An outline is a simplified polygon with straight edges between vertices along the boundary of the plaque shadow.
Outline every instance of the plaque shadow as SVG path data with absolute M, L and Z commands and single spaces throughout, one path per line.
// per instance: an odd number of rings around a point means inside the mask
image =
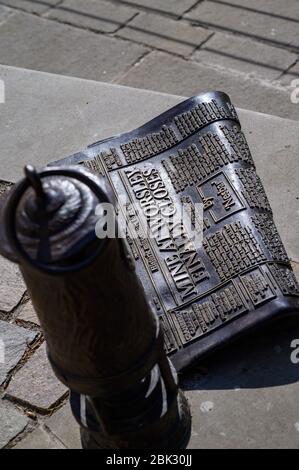
M 180 385 L 183 390 L 208 390 L 240 389 L 263 388 L 295 383 L 299 380 L 299 363 L 295 364 L 291 359 L 292 352 L 299 360 L 299 325 L 298 321 L 286 325 L 282 323 L 253 332 L 237 340 L 231 344 L 215 352 L 183 372 L 180 376 Z M 294 339 L 298 340 L 296 349 L 291 344 Z

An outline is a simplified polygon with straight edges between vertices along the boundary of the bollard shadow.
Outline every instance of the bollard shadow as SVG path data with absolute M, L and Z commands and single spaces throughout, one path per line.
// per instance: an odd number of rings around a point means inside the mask
M 299 339 L 299 325 L 298 320 L 286 326 L 282 323 L 249 334 L 203 360 L 180 375 L 180 385 L 183 390 L 218 390 L 262 388 L 285 385 L 299 381 L 299 363 L 295 364 L 291 361 L 291 354 L 296 350 L 290 346 L 294 339 Z

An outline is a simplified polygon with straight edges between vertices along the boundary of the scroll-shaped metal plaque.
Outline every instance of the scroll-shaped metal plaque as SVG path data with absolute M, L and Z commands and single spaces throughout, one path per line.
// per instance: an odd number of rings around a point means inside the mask
M 79 153 L 58 162 L 62 164 L 81 163 L 106 177 L 117 197 L 125 196 L 129 203 L 139 202 L 142 212 L 130 208 L 126 215 L 138 236 L 126 237 L 142 284 L 162 323 L 167 351 L 179 371 L 201 356 L 240 334 L 271 319 L 299 313 L 299 288 L 275 225 L 269 203 L 256 169 L 235 109 L 227 95 L 220 92 L 209 92 L 187 100 L 136 130 L 96 143 Z M 203 208 L 203 240 L 201 246 L 196 246 L 186 233 L 177 240 L 168 217 L 170 208 L 184 206 L 189 212 L 192 224 L 196 226 L 199 203 Z M 164 227 L 163 237 L 145 238 L 144 233 L 149 213 L 151 229 Z M 107 286 L 112 295 L 117 286 Z

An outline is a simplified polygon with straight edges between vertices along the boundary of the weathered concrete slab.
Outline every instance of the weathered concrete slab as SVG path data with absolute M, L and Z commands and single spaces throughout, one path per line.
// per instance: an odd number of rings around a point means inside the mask
M 35 340 L 37 333 L 0 320 L 0 385 L 4 383 L 8 377 L 8 375 L 20 361 L 27 349 L 29 344 Z
M 118 83 L 131 87 L 144 88 L 167 93 L 192 96 L 203 90 L 222 90 L 227 92 L 231 97 L 236 105 L 243 108 L 291 119 L 298 119 L 299 109 L 291 103 L 289 90 L 256 79 L 248 74 L 226 69 L 210 64 L 206 64 L 189 61 L 160 52 L 154 51 L 149 54 L 119 79 Z
M 106 33 L 112 33 L 116 31 L 136 15 L 137 10 L 121 4 L 111 3 L 104 0 L 65 0 L 56 7 L 44 15 L 46 17 L 83 28 Z
M 39 166 L 58 159 L 80 150 L 91 143 L 118 132 L 124 131 L 147 120 L 178 102 L 181 98 L 170 96 L 158 94 L 132 90 L 128 88 L 113 86 L 92 81 L 87 81 L 8 67 L 0 66 L 0 77 L 6 84 L 6 104 L 0 104 L 1 152 L 1 158 L 0 179 L 16 181 L 22 174 L 22 168 L 28 161 Z M 114 98 L 116 91 L 121 95 L 120 100 Z M 140 106 L 137 104 L 140 97 Z
M 299 338 L 299 325 L 291 328 L 279 329 L 272 331 L 266 329 L 262 332 L 252 334 L 200 364 L 198 372 L 193 371 L 180 380 L 193 410 L 193 430 L 189 448 L 246 448 L 250 449 L 259 448 L 299 448 L 299 434 L 298 430 L 299 412 L 297 408 L 299 388 L 299 364 L 291 363 L 291 343 L 294 338 Z
M 15 66 L 35 69 L 55 73 L 78 76 L 100 80 L 112 80 L 138 60 L 146 51 L 145 47 L 101 35 L 46 19 L 16 11 L 0 24 L 0 63 Z
M 0 449 L 7 445 L 10 441 L 24 430 L 28 423 L 28 418 L 18 410 L 17 410 L 15 406 L 3 400 L 0 400 L 0 430 L 1 428 L 0 437 Z
M 79 426 L 72 415 L 69 403 L 68 403 L 53 414 L 50 418 L 46 420 L 45 424 L 51 431 L 67 448 L 74 449 L 80 449 L 81 447 L 80 435 L 79 430 Z
M 43 344 L 30 358 L 27 362 L 16 374 L 11 381 L 6 391 L 7 395 L 40 409 L 47 410 L 51 408 L 57 401 L 63 397 L 67 390 L 57 379 L 50 366 L 47 358 L 45 344 Z
M 193 26 L 185 22 L 173 20 L 160 15 L 144 13 L 141 13 L 128 23 L 126 27 L 121 29 L 116 35 L 137 42 L 142 43 L 148 46 L 183 56 L 188 56 L 211 36 L 212 32 L 202 28 Z

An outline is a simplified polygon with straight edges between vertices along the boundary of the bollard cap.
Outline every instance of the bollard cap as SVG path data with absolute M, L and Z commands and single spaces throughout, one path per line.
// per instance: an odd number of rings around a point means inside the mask
M 60 167 L 49 167 L 39 172 L 31 165 L 27 165 L 24 170 L 26 176 L 9 194 L 3 213 L 3 219 L 5 244 L 2 242 L 2 252 L 18 263 L 27 262 L 38 268 L 48 271 L 68 271 L 85 265 L 99 252 L 105 240 L 96 239 L 95 228 L 97 220 L 96 208 L 99 203 L 110 202 L 103 180 L 84 168 L 76 166 Z

